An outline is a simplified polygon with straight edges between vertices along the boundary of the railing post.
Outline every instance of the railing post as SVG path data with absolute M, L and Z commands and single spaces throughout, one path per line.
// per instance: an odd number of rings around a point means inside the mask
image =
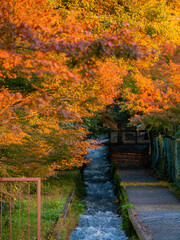
M 2 238 L 2 181 L 1 184 L 1 233 L 0 231 L 1 235 L 1 240 Z
M 38 179 L 37 184 L 37 240 L 40 240 L 41 238 L 41 179 Z

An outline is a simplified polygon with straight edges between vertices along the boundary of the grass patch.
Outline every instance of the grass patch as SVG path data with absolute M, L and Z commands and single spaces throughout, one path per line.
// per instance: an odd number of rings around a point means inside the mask
M 76 196 L 75 199 L 73 201 L 69 211 L 68 216 L 65 221 L 66 222 L 61 222 L 61 226 L 60 227 L 61 231 L 59 233 L 59 240 L 68 240 L 70 236 L 71 233 L 74 229 L 78 223 L 79 219 L 79 215 L 84 213 L 85 209 L 85 205 L 83 201 L 79 200 Z M 54 240 L 53 236 L 50 240 Z
M 56 177 L 50 177 L 46 180 L 42 181 L 41 194 L 41 240 L 48 240 L 61 213 L 65 204 L 68 195 L 70 191 L 76 187 L 76 183 L 80 175 L 80 169 L 73 169 L 75 170 L 58 172 Z M 20 232 L 21 240 L 24 240 L 28 239 L 28 203 L 27 194 L 25 194 L 26 190 L 25 186 L 22 187 L 24 193 L 20 206 L 18 198 L 12 198 L 12 211 L 11 215 L 12 217 L 12 222 L 11 239 L 15 240 L 19 239 L 19 230 L 18 226 L 19 222 L 19 205 L 21 214 L 20 223 L 21 230 Z M 36 235 L 37 229 L 36 224 L 37 220 L 36 185 L 31 185 L 30 210 L 29 219 L 30 217 L 30 234 L 29 239 L 36 239 Z M 4 203 L 2 208 L 3 212 L 3 226 L 2 239 L 5 240 L 10 240 L 10 207 L 9 203 Z M 76 213 L 78 216 L 77 212 L 81 212 L 83 209 L 82 203 L 77 200 L 74 203 L 74 208 L 77 209 Z

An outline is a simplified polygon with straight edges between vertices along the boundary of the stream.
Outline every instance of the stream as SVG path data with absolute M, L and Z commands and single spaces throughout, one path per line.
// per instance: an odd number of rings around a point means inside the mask
M 129 240 L 121 228 L 122 220 L 120 216 L 116 212 L 119 206 L 113 201 L 117 198 L 114 193 L 114 186 L 110 172 L 111 165 L 108 160 L 109 147 L 103 146 L 97 149 L 91 149 L 89 153 L 87 154 L 87 158 L 92 158 L 92 160 L 85 168 L 83 172 L 84 181 L 86 186 L 87 195 L 84 199 L 86 202 L 86 210 L 84 214 L 80 216 L 79 224 L 74 230 L 71 234 L 70 240 Z

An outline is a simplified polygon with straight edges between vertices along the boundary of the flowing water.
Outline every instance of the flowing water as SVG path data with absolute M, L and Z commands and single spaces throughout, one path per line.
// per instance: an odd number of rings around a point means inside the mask
M 79 224 L 71 234 L 70 240 L 128 240 L 124 232 L 121 228 L 122 220 L 116 213 L 118 206 L 114 201 L 117 198 L 114 194 L 114 186 L 111 179 L 110 170 L 110 164 L 108 160 L 108 147 L 104 146 L 97 149 L 93 149 L 87 154 L 87 158 L 92 158 L 93 160 L 88 164 L 84 170 L 83 175 L 86 186 L 87 194 L 85 198 L 86 204 L 86 213 L 80 216 Z

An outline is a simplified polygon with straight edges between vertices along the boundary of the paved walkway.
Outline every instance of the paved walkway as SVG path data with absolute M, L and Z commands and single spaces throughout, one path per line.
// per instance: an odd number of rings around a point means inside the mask
M 180 240 L 180 201 L 170 190 L 167 185 L 159 181 L 153 177 L 149 175 L 148 171 L 143 166 L 144 162 L 148 167 L 148 156 L 146 150 L 143 146 L 134 146 L 123 145 L 119 146 L 111 146 L 111 151 L 113 155 L 114 165 L 118 172 L 119 177 L 122 185 L 128 198 L 127 202 L 131 203 L 134 207 L 129 209 L 129 215 L 132 222 L 137 232 L 142 240 Z
M 128 170 L 124 169 L 118 169 L 119 173 L 122 184 L 128 197 L 129 201 L 134 207 L 130 211 L 130 216 L 141 238 L 141 239 L 166 240 L 180 240 L 180 200 L 174 196 L 174 195 L 162 182 L 158 182 L 156 179 L 149 175 L 145 169 L 137 169 L 139 170 L 132 169 Z

